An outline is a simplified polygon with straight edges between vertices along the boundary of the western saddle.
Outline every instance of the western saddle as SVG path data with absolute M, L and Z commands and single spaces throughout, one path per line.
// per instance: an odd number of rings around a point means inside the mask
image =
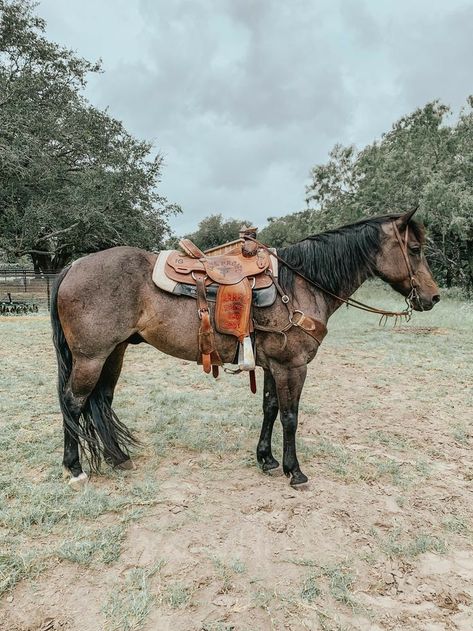
M 278 292 L 288 308 L 289 322 L 283 330 L 275 332 L 283 334 L 292 326 L 299 326 L 320 343 L 326 332 L 324 325 L 299 311 L 293 311 L 286 296 L 277 282 L 277 254 L 256 241 L 256 228 L 242 226 L 238 240 L 204 252 L 188 239 L 182 239 L 179 244 L 185 254 L 175 250 L 160 252 L 153 273 L 153 280 L 157 286 L 166 291 L 196 298 L 200 326 L 198 335 L 200 358 L 204 371 L 217 377 L 222 361 L 216 346 L 209 305 L 209 301 L 215 301 L 213 317 L 216 330 L 220 333 L 233 336 L 238 340 L 238 368 L 236 372 L 249 371 L 251 391 L 256 393 L 255 358 L 251 334 L 257 329 L 271 331 L 275 329 L 254 325 L 252 317 L 252 306 L 269 306 L 273 304 Z

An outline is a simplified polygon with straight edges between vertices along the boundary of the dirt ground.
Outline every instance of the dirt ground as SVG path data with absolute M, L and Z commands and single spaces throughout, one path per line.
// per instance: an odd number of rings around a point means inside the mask
M 137 431 L 145 445 L 135 456 L 137 471 L 120 473 L 108 470 L 92 479 L 79 499 L 60 479 L 61 430 L 54 392 L 55 371 L 46 318 L 2 319 L 0 353 L 8 401 L 3 401 L 1 428 L 12 440 L 3 451 L 3 496 L 0 511 L 0 534 L 4 539 L 0 570 L 4 588 L 0 603 L 1 631 L 85 631 L 142 629 L 146 631 L 387 630 L 473 630 L 472 379 L 473 342 L 471 305 L 445 301 L 445 305 L 398 330 L 378 328 L 369 317 L 345 311 L 335 318 L 324 347 L 310 368 L 300 415 L 299 459 L 310 484 L 294 491 L 280 472 L 266 476 L 257 467 L 254 454 L 261 418 L 261 377 L 256 398 L 249 393 L 245 376 L 225 376 L 215 382 L 193 365 L 160 355 L 146 346 L 129 349 L 116 402 L 117 414 Z M 274 437 L 276 458 L 282 453 L 279 428 Z

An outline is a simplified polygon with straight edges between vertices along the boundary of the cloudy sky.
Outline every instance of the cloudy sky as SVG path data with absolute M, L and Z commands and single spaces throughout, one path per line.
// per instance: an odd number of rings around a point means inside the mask
M 161 191 L 185 211 L 172 225 L 179 235 L 194 229 L 201 218 L 219 211 L 228 217 L 249 218 L 262 227 L 267 217 L 286 214 L 303 208 L 305 187 L 311 166 L 325 161 L 334 143 L 364 145 L 387 130 L 397 118 L 438 97 L 458 110 L 473 91 L 473 2 L 465 0 L 220 0 L 40 0 L 38 11 L 48 22 L 48 37 L 72 48 L 91 61 L 102 57 L 104 73 L 91 79 L 86 94 L 97 107 L 106 108 L 137 136 L 153 141 L 166 160 Z

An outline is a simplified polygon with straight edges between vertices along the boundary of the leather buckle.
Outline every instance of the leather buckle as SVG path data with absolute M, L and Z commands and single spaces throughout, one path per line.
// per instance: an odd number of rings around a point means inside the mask
M 305 315 L 302 311 L 298 310 L 294 310 L 292 314 L 289 316 L 289 320 L 292 325 L 297 327 L 300 326 L 300 323 L 305 316 Z M 300 314 L 300 316 L 297 322 L 293 320 L 295 313 Z

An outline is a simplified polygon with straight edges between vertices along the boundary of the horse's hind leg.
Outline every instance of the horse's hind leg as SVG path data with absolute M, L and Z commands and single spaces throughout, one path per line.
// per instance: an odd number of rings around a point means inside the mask
M 66 476 L 70 478 L 69 483 L 76 488 L 87 482 L 87 474 L 83 472 L 80 460 L 79 449 L 80 418 L 88 397 L 93 390 L 100 377 L 103 365 L 103 360 L 91 360 L 87 358 L 76 358 L 64 392 L 60 398 L 64 422 L 64 451 L 63 464 Z
M 122 370 L 124 355 L 128 345 L 126 341 L 117 345 L 110 355 L 108 357 L 103 367 L 100 379 L 100 383 L 104 389 L 104 394 L 107 401 L 110 406 L 112 405 L 115 388 Z
M 106 406 L 110 409 L 106 412 L 111 413 L 111 409 L 115 388 L 119 378 L 122 368 L 125 351 L 128 345 L 126 341 L 117 346 L 107 359 L 103 367 L 100 379 L 100 386 L 103 388 Z M 106 461 L 118 468 L 127 470 L 136 468 L 133 462 L 120 448 L 116 440 L 112 438 L 112 442 L 114 446 L 113 454 L 105 451 L 104 456 Z
M 268 471 L 279 467 L 279 462 L 273 457 L 271 443 L 273 427 L 278 414 L 279 408 L 276 387 L 274 379 L 269 370 L 264 370 L 264 377 L 263 412 L 264 415 L 262 427 L 257 449 L 257 460 L 262 466 L 263 471 Z

